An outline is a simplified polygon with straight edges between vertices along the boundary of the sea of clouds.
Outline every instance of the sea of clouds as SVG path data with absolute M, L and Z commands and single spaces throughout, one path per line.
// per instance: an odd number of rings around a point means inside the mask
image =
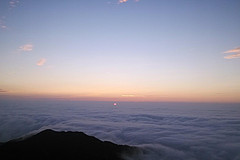
M 0 142 L 5 142 L 22 136 L 36 133 L 45 129 L 52 129 L 60 131 L 81 131 L 94 136 L 102 140 L 108 140 L 115 143 L 133 145 L 143 149 L 139 154 L 132 157 L 125 157 L 129 160 L 135 159 L 148 160 L 236 160 L 240 160 L 240 104 L 235 104 L 179 103 L 154 103 L 118 102 L 116 107 L 112 102 L 89 102 L 67 101 L 46 101 L 14 100 L 16 101 L 1 100 L 0 105 Z

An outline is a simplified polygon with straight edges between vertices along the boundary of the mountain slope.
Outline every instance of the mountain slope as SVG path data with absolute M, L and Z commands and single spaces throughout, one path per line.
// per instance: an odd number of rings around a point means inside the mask
M 119 145 L 106 141 L 102 141 L 94 137 L 85 134 L 81 132 L 58 132 L 51 130 L 45 130 L 37 134 L 28 138 L 21 140 L 15 140 L 4 143 L 0 146 L 0 155 L 1 159 L 20 159 L 18 158 L 27 159 L 66 159 L 95 160 L 123 160 L 122 155 L 130 155 L 137 151 L 136 147 L 132 147 L 125 145 Z

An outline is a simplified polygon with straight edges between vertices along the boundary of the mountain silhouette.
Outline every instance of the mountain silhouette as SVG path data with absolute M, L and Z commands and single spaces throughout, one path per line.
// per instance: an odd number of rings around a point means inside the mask
M 70 160 L 74 159 L 85 160 L 122 160 L 124 156 L 136 154 L 138 148 L 125 145 L 118 145 L 108 141 L 102 141 L 92 136 L 88 136 L 82 132 L 57 132 L 49 129 L 41 132 L 37 134 L 27 138 L 23 138 L 7 142 L 0 145 L 0 158 L 4 160 L 11 159 L 23 159 L 27 160 L 40 159 L 58 159 L 62 160 L 65 159 Z

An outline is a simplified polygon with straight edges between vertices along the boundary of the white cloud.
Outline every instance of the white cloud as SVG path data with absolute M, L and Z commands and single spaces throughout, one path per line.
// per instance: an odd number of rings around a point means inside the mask
M 41 66 L 45 64 L 46 63 L 46 59 L 44 58 L 43 58 L 39 60 L 36 65 Z
M 31 44 L 26 44 L 24 45 L 19 47 L 19 50 L 22 51 L 32 51 L 34 46 Z
M 237 48 L 226 51 L 223 53 L 236 53 L 234 54 L 223 57 L 226 59 L 229 59 L 240 58 L 240 47 L 237 47 Z

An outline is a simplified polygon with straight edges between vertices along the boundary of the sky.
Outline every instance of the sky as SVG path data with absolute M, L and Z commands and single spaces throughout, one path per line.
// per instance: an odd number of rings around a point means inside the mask
M 73 0 L 69 1 L 49 0 L 34 1 L 30 0 L 0 0 L 0 97 L 7 98 L 17 97 L 38 98 L 54 98 L 79 100 L 126 101 L 175 101 L 198 102 L 240 102 L 240 0 L 107 0 Z

